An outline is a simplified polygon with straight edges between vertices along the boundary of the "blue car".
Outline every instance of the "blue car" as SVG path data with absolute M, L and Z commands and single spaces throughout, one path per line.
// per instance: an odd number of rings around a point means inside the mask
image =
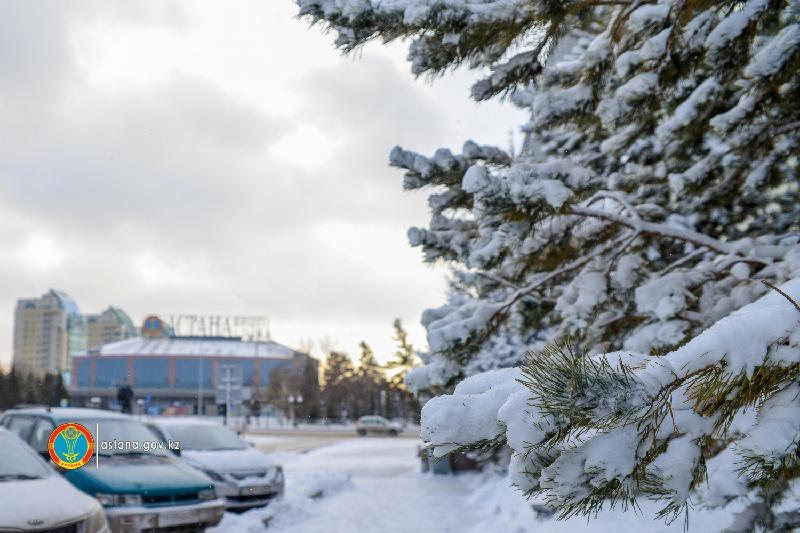
M 218 524 L 224 515 L 224 504 L 216 495 L 213 481 L 204 474 L 182 462 L 161 443 L 151 431 L 132 417 L 113 412 L 89 409 L 37 407 L 7 410 L 0 420 L 0 424 L 26 442 L 49 461 L 48 442 L 51 432 L 62 423 L 80 423 L 91 432 L 95 442 L 95 454 L 90 463 L 76 469 L 63 471 L 64 477 L 76 487 L 95 498 L 102 504 L 112 531 L 134 532 L 157 529 L 178 529 L 182 531 L 199 531 Z

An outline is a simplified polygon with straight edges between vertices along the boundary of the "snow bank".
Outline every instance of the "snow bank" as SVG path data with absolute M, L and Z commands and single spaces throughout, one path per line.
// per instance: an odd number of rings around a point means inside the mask
M 287 491 L 284 497 L 272 502 L 266 508 L 252 510 L 242 514 L 226 513 L 222 522 L 215 528 L 210 529 L 209 532 L 264 532 L 265 526 L 274 527 L 283 527 L 301 522 L 308 517 L 313 515 L 319 499 L 330 497 L 341 492 L 352 488 L 352 482 L 350 476 L 341 472 L 327 472 L 323 473 L 307 473 L 293 474 L 291 479 L 287 480 Z

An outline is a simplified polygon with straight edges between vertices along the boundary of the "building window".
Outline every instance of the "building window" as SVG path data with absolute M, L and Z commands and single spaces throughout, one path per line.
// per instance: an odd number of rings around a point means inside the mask
M 73 358 L 73 366 L 76 366 L 77 381 L 76 386 L 81 387 L 90 387 L 90 369 L 91 363 L 89 359 L 85 359 Z
M 224 378 L 223 373 L 223 367 L 228 365 L 241 368 L 242 380 L 242 385 L 246 387 L 250 386 L 255 375 L 255 368 L 254 361 L 250 359 L 219 359 L 218 382 L 218 386 L 221 386 Z
M 151 357 L 146 358 L 140 358 L 134 359 L 134 387 L 155 388 L 163 388 L 168 387 L 168 376 L 169 372 L 168 367 L 169 365 L 167 357 Z
M 274 359 L 270 360 L 261 361 L 260 376 L 260 381 L 262 386 L 268 385 L 270 373 L 274 370 L 280 368 L 287 370 L 291 369 L 292 365 L 292 360 L 287 360 Z
M 95 386 L 99 387 L 118 386 L 127 382 L 127 358 L 98 358 L 96 361 L 96 379 Z
M 175 358 L 175 388 L 186 389 L 196 389 L 198 386 L 198 380 L 202 374 L 203 388 L 211 388 L 213 385 L 212 381 L 213 375 L 212 361 L 207 358 Z M 202 372 L 200 364 L 202 361 Z

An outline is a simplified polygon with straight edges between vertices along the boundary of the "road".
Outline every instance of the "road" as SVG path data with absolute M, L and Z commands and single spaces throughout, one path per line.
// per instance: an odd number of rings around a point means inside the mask
M 364 439 L 352 431 L 323 431 L 305 430 L 277 429 L 275 430 L 259 430 L 247 432 L 246 438 L 256 444 L 257 448 L 266 453 L 285 452 L 293 452 L 304 453 L 348 439 Z M 408 439 L 419 441 L 418 433 L 413 432 L 404 432 L 397 436 L 398 439 Z

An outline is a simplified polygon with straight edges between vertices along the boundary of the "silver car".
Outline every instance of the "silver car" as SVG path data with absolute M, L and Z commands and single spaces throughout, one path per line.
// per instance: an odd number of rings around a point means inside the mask
M 175 419 L 161 418 L 149 422 L 148 426 L 164 441 L 179 442 L 180 456 L 186 463 L 202 471 L 214 481 L 217 494 L 225 503 L 227 509 L 234 511 L 242 511 L 268 505 L 270 501 L 282 495 L 285 487 L 283 469 L 263 453 L 253 449 L 251 444 L 240 439 L 236 433 L 215 422 L 185 418 Z
M 381 416 L 370 415 L 370 416 L 361 416 L 356 423 L 356 430 L 359 435 L 363 436 L 372 433 L 392 436 L 396 436 L 404 429 L 401 425 L 395 422 L 392 422 Z

